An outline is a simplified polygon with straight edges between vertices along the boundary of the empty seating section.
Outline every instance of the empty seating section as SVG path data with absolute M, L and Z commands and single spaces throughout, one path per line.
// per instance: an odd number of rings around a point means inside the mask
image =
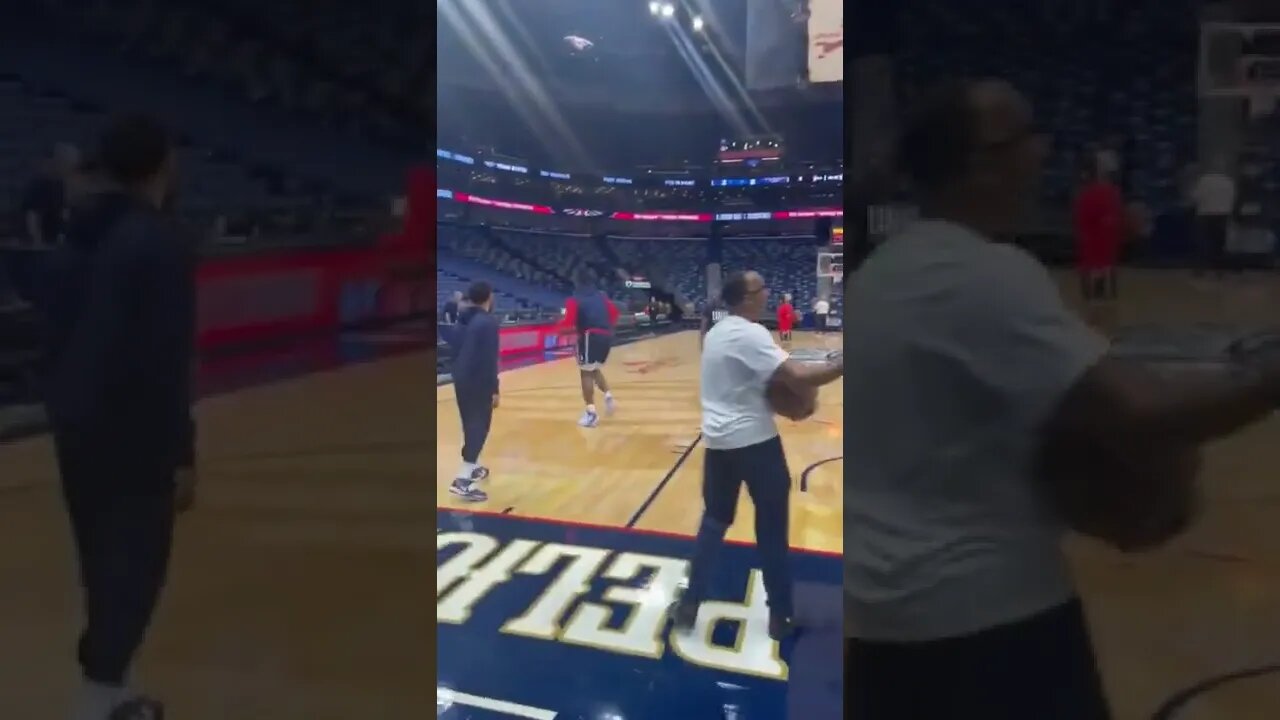
M 808 305 L 816 293 L 816 278 L 817 252 L 812 238 L 789 240 L 751 239 L 727 239 L 724 244 L 724 271 L 729 272 L 752 269 L 763 274 L 771 292 L 771 305 L 780 302 L 784 293 L 792 294 L 797 305 L 803 307 Z
M 463 290 L 467 281 L 486 280 L 500 292 L 499 307 L 509 300 L 508 310 L 527 308 L 557 309 L 570 290 L 574 269 L 586 266 L 595 271 L 612 297 L 631 302 L 636 296 L 604 276 L 619 271 L 651 280 L 657 288 L 673 292 L 683 301 L 694 302 L 706 296 L 707 240 L 698 238 L 659 239 L 610 236 L 601 242 L 591 237 L 441 223 L 438 227 L 441 289 L 438 298 L 442 305 L 454 289 Z M 798 307 L 806 310 L 815 298 L 817 253 L 813 237 L 801 236 L 782 238 L 726 238 L 723 243 L 723 272 L 752 269 L 762 272 L 771 289 L 771 306 L 777 306 L 785 292 L 792 294 Z M 839 292 L 833 294 L 832 303 L 838 310 L 842 304 Z
M 229 12 L 231 6 L 145 0 L 46 0 L 14 13 L 0 27 L 0 167 L 4 168 L 0 198 L 12 207 L 14 187 L 31 176 L 33 158 L 55 142 L 90 143 L 105 117 L 117 111 L 146 111 L 160 116 L 178 132 L 183 146 L 183 208 L 193 212 L 234 212 L 251 208 L 274 211 L 316 207 L 385 207 L 387 197 L 403 189 L 405 169 L 425 158 L 425 146 L 405 121 L 384 107 L 386 93 L 354 93 L 345 78 L 328 77 L 266 37 L 254 35 L 218 13 Z
M 1053 146 L 1046 179 L 1046 201 L 1064 203 L 1073 189 L 1087 146 L 1112 139 L 1129 142 L 1130 196 L 1161 212 L 1179 203 L 1177 177 L 1184 166 L 1195 158 L 1197 16 L 1189 0 L 1139 0 L 1110 4 L 1107 14 L 1098 15 L 1098 3 L 1029 3 L 1018 0 L 978 1 L 931 0 L 905 4 L 900 22 L 901 59 L 896 65 L 897 79 L 907 101 L 923 87 L 949 76 L 995 76 L 1009 79 L 1032 97 L 1042 129 L 1052 136 Z

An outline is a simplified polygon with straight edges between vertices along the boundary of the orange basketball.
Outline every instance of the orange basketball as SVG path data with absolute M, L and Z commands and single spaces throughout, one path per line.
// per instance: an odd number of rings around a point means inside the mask
M 1200 461 L 1199 452 L 1158 452 L 1154 464 L 1143 463 L 1143 467 L 1154 468 L 1147 476 L 1140 475 L 1121 459 L 1095 448 L 1071 457 L 1060 458 L 1041 470 L 1051 502 L 1065 522 L 1078 533 L 1092 537 L 1123 551 L 1141 551 L 1161 546 L 1184 532 L 1196 519 L 1201 508 L 1201 490 L 1198 480 Z
M 799 391 L 784 383 L 774 380 L 769 383 L 766 393 L 767 401 L 775 413 L 792 420 L 801 420 L 806 419 L 814 414 L 817 408 L 817 388 L 810 388 Z

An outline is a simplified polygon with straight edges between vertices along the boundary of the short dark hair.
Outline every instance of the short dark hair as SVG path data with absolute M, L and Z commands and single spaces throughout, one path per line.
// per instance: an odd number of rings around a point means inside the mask
M 901 170 L 918 190 L 932 191 L 961 176 L 966 171 L 975 140 L 977 122 L 972 100 L 972 82 L 956 78 L 929 90 L 909 115 L 898 140 L 897 157 Z
M 721 300 L 728 307 L 733 308 L 739 306 L 745 300 L 747 293 L 747 271 L 736 271 L 727 276 L 721 288 Z
M 482 281 L 478 281 L 471 284 L 468 289 L 466 296 L 468 301 L 475 305 L 480 305 L 488 301 L 492 295 L 492 287 L 487 283 Z
M 111 121 L 100 138 L 96 158 L 103 172 L 109 179 L 124 185 L 133 185 L 153 178 L 160 172 L 173 150 L 172 138 L 163 124 L 151 116 L 138 114 L 121 116 Z

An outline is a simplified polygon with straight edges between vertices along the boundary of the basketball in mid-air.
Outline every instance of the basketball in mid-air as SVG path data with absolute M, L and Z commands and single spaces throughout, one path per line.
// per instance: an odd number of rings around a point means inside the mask
M 795 389 L 785 383 L 774 379 L 768 385 L 766 391 L 766 397 L 770 406 L 777 415 L 796 421 L 807 419 L 817 411 L 817 388 L 809 388 L 802 390 Z

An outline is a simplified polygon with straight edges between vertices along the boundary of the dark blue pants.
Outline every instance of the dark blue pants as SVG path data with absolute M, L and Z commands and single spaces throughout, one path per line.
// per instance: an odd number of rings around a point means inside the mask
M 112 685 L 123 685 L 134 657 L 143 640 L 167 576 L 174 526 L 175 500 L 174 469 L 104 449 L 100 443 L 90 443 L 72 433 L 54 433 L 64 499 L 72 530 L 84 596 L 85 625 L 78 644 L 78 658 L 84 676 L 91 681 Z
M 1107 720 L 1111 717 L 1081 602 L 1077 599 L 1027 619 L 966 636 L 914 643 L 875 642 L 857 639 L 847 640 L 844 692 L 846 713 L 861 720 L 914 720 L 920 718 L 980 718 L 990 720 Z
M 705 511 L 696 539 L 686 599 L 695 603 L 706 599 L 717 556 L 724 543 L 725 533 L 734 521 L 741 486 L 745 485 L 755 507 L 755 535 L 769 607 L 772 613 L 790 617 L 794 612 L 789 559 L 789 523 L 790 475 L 780 437 L 747 447 L 729 450 L 708 449 L 705 454 L 703 492 Z
M 469 463 L 478 463 L 478 459 L 487 439 L 490 430 L 493 412 L 493 395 L 486 390 L 479 392 L 459 386 L 456 390 L 456 398 L 461 418 L 464 441 L 462 451 L 462 461 Z

